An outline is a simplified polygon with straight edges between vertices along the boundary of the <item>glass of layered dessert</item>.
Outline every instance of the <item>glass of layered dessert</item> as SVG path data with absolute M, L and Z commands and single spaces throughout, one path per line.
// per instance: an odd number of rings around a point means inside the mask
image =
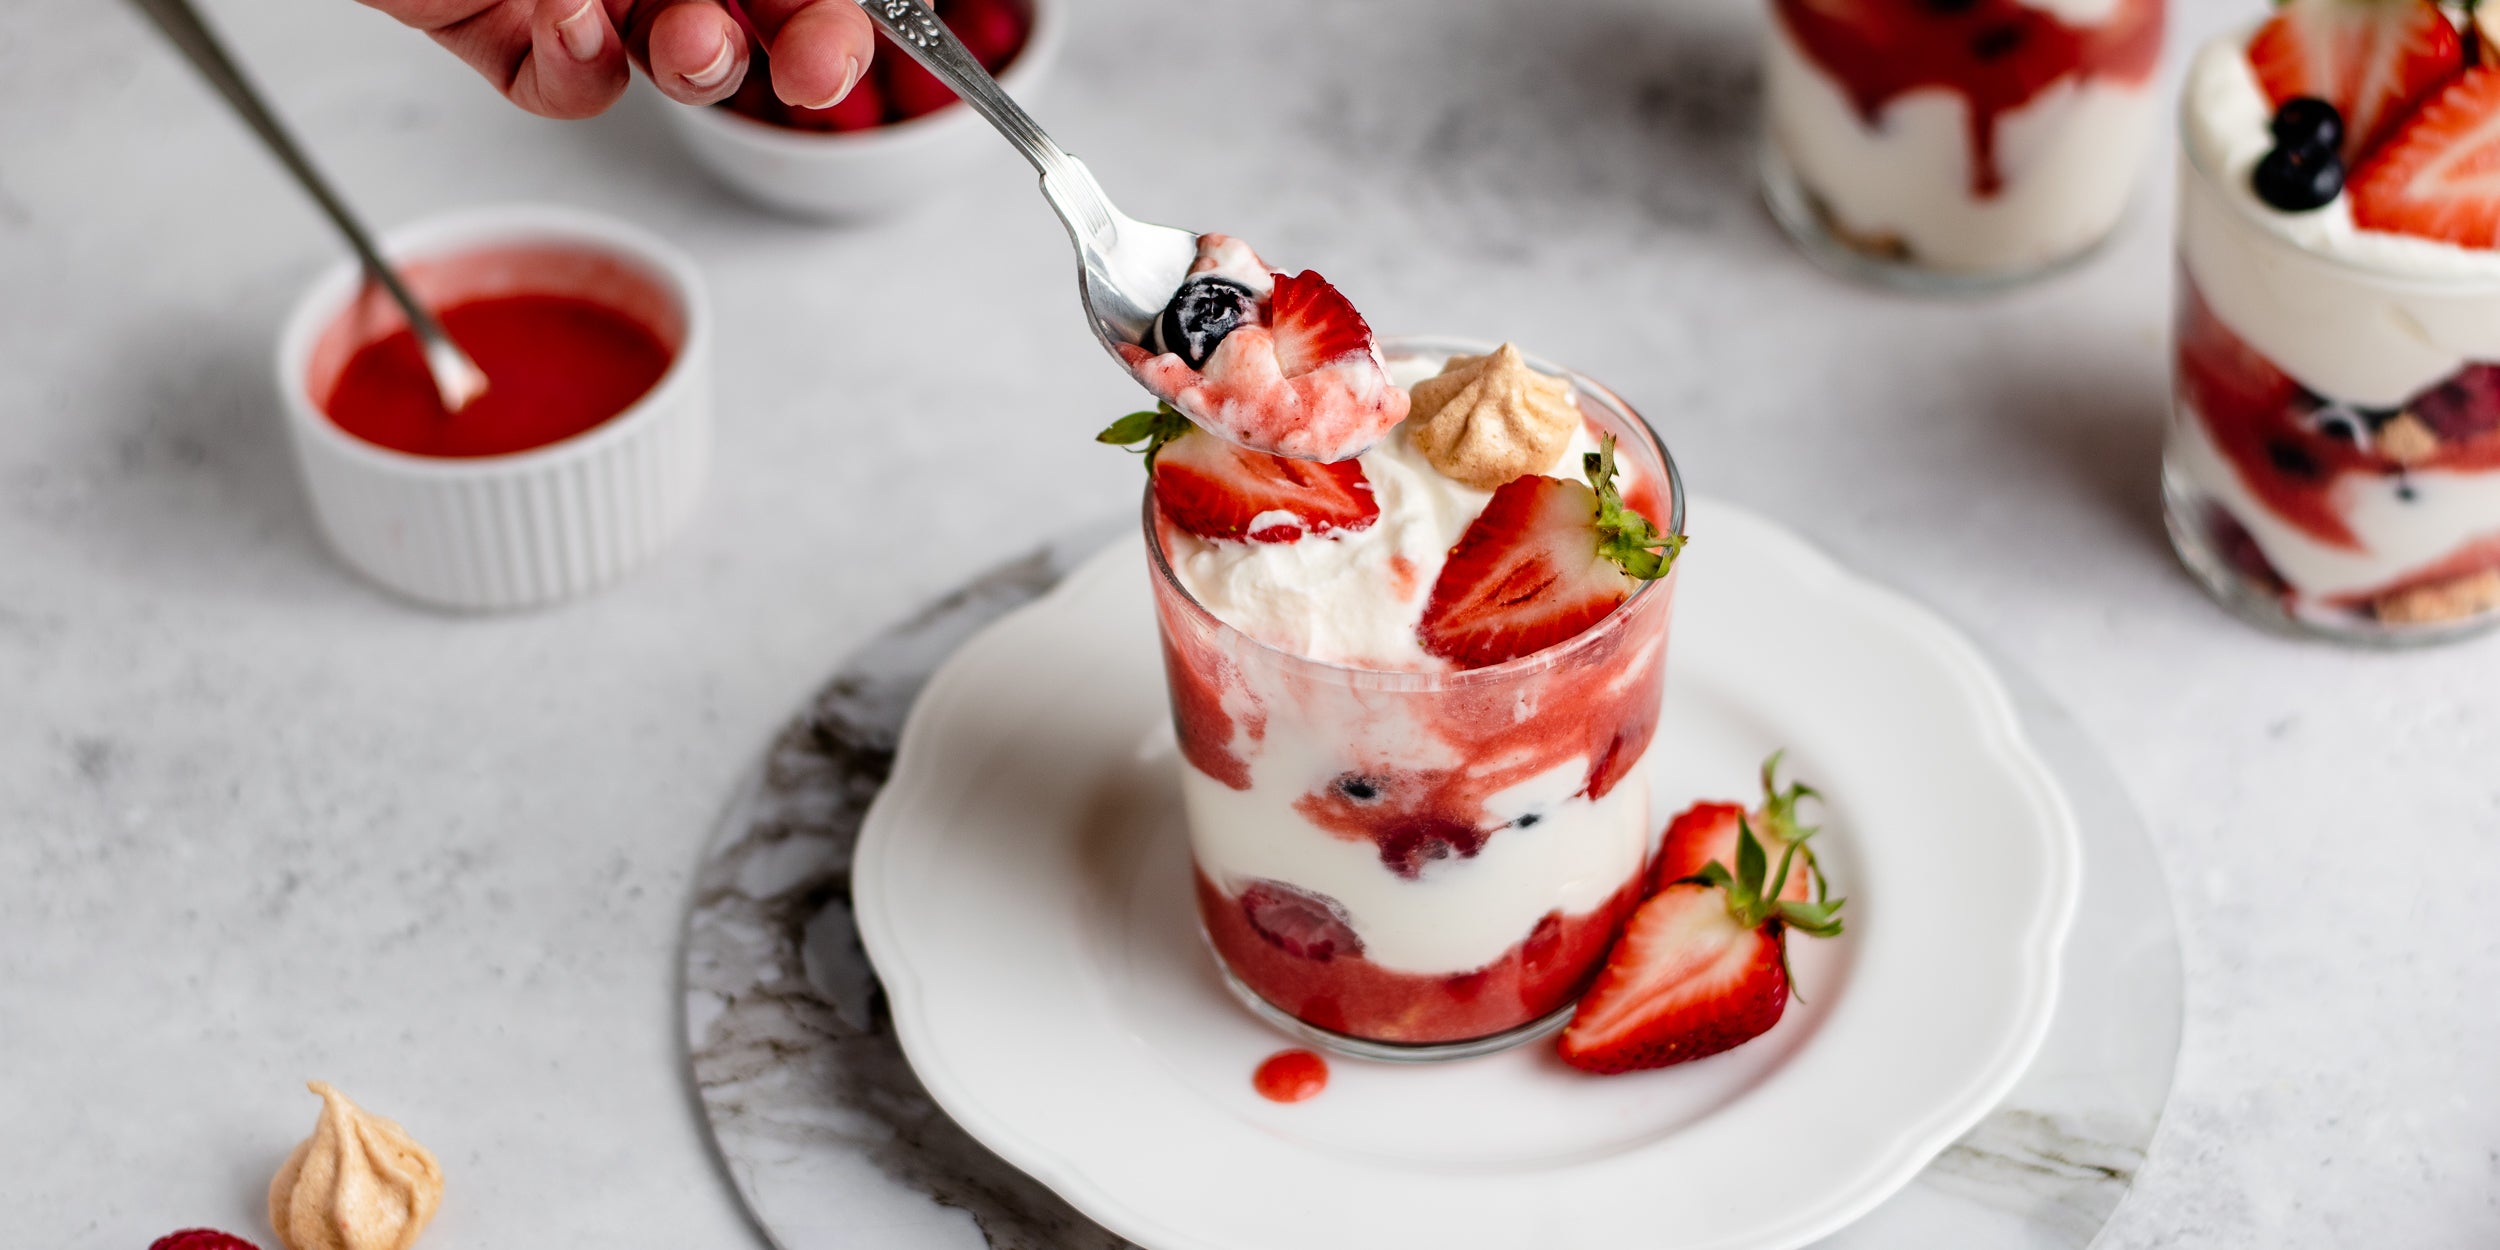
M 2500 624 L 2500 181 L 2500 68 L 2463 18 L 2426 1 L 2291 0 L 2261 26 L 2215 41 L 2192 64 L 2184 94 L 2174 410 L 2164 464 L 2167 527 L 2185 563 L 2224 602 L 2263 623 L 2360 643 L 2393 644 L 2449 639 Z
M 1653 838 L 1646 765 L 1660 700 L 1683 502 L 1671 459 L 1640 416 L 1599 384 L 1500 346 L 1412 338 L 1373 344 L 1368 330 L 1336 334 L 1351 372 L 1378 372 L 1404 417 L 1337 462 L 1281 457 L 1242 447 L 1166 410 L 1137 414 L 1105 437 L 1149 446 L 1151 479 L 1144 515 L 1204 933 L 1232 990 L 1260 1016 L 1320 1046 L 1372 1058 L 1429 1059 L 1484 1053 L 1558 1029 L 1637 902 Z M 1311 363 L 1309 317 L 1275 313 L 1309 275 L 1280 276 L 1242 302 L 1292 362 Z M 1383 396 L 1368 383 L 1329 386 L 1337 394 Z M 1188 343 L 1161 357 L 1196 369 Z
M 1764 188 L 1772 214 L 1815 260 L 1844 274 L 1914 289 L 1945 292 L 1993 289 L 2048 273 L 2087 254 L 2111 233 L 2128 203 L 2153 127 L 2164 0 L 1773 0 L 1765 63 Z

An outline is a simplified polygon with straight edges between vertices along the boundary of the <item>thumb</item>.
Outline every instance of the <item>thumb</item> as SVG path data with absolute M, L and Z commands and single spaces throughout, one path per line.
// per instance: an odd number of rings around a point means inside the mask
M 621 38 L 611 24 L 601 0 L 540 0 L 532 6 L 529 50 L 517 66 L 505 92 L 516 104 L 536 114 L 563 119 L 587 117 L 604 111 L 622 95 L 630 76 L 629 61 Z

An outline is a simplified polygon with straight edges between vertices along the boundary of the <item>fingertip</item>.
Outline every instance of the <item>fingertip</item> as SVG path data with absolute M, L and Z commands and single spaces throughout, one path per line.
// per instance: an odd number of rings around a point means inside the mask
M 675 4 L 657 16 L 650 30 L 649 61 L 652 79 L 664 94 L 684 104 L 709 104 L 732 95 L 743 76 L 747 60 L 747 43 L 744 33 L 722 8 L 706 4 Z
M 844 97 L 866 73 L 875 52 L 875 28 L 867 16 L 853 0 L 817 0 L 790 16 L 775 35 L 772 46 L 771 69 L 775 91 L 784 102 L 803 107 L 829 107 Z
M 610 24 L 599 0 L 582 0 L 568 11 L 561 5 L 546 5 L 531 26 L 529 52 L 514 69 L 506 94 L 516 103 L 535 114 L 569 120 L 597 115 L 623 95 L 631 70 L 621 39 Z
M 546 6 L 548 12 L 564 12 L 550 23 L 548 29 L 554 34 L 557 47 L 570 59 L 578 63 L 590 64 L 598 61 L 603 54 L 615 46 L 615 37 L 599 0 L 581 0 L 566 13 L 557 5 Z

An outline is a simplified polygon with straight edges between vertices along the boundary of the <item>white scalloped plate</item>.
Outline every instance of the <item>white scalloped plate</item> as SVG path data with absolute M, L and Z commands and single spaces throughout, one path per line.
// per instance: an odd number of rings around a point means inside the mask
M 1653 1072 L 1601 1079 L 1572 1073 L 1542 1043 L 1463 1063 L 1403 1067 L 1337 1059 L 1325 1094 L 1290 1107 L 1262 1101 L 1249 1082 L 1258 1061 L 1289 1043 L 1230 1000 L 1197 933 L 1147 573 L 1138 539 L 1112 544 L 1047 596 L 1001 620 L 946 662 L 911 712 L 893 773 L 864 825 L 852 885 L 861 931 L 912 1065 L 940 1104 L 983 1142 L 1113 1231 L 1157 1250 L 1585 1247 L 1786 1250 L 1840 1229 L 1900 1187 L 2007 1093 L 2046 1034 L 2081 871 L 2076 825 L 2050 771 L 2026 744 L 2005 691 L 1971 644 L 1923 608 L 1850 574 L 1776 525 L 1725 503 L 1693 501 L 1656 760 L 1657 820 L 1696 797 L 1750 798 L 1757 762 L 1775 748 L 1829 797 L 1818 846 L 1848 907 L 1847 937 L 1797 945 L 1800 1002 L 1768 1036 L 1720 1057 Z

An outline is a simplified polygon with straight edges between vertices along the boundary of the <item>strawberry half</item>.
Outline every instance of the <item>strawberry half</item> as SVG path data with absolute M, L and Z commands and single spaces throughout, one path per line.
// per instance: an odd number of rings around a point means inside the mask
M 1604 1074 L 1667 1066 L 1723 1052 L 1762 1034 L 1778 1023 L 1790 996 L 1791 980 L 1785 957 L 1786 932 L 1792 928 L 1818 937 L 1841 933 L 1840 900 L 1812 903 L 1781 900 L 1779 883 L 1765 894 L 1766 860 L 1761 844 L 1740 825 L 1735 873 L 1713 860 L 1695 880 L 1678 881 L 1648 899 L 1637 909 L 1557 1044 L 1563 1060 L 1582 1070 Z M 1782 855 L 1774 882 L 1785 883 L 1793 868 L 1794 847 Z
M 1678 882 L 1699 877 L 1711 862 L 1736 863 L 1742 834 L 1752 834 L 1762 843 L 1767 855 L 1784 856 L 1793 845 L 1802 857 L 1801 870 L 1789 874 L 1777 896 L 1783 900 L 1806 902 L 1824 887 L 1813 850 L 1804 845 L 1818 830 L 1800 824 L 1795 813 L 1801 799 L 1820 796 L 1801 782 L 1782 789 L 1776 784 L 1776 772 L 1782 753 L 1775 753 L 1762 766 L 1763 805 L 1750 815 L 1737 803 L 1700 801 L 1675 817 L 1664 833 L 1652 874 L 1652 892 L 1662 891 Z
M 1368 323 L 1337 289 L 1316 272 L 1306 271 L 1294 275 L 1276 275 L 1268 313 L 1279 370 L 1289 380 L 1351 355 L 1370 353 L 1374 339 Z
M 2399 232 L 2475 248 L 2500 247 L 2500 69 L 2477 69 L 2464 73 L 2419 109 L 2384 146 L 2356 171 L 2348 186 L 2354 223 L 2364 229 Z
M 2344 121 L 2343 160 L 2349 169 L 2371 153 L 2413 107 L 2463 70 L 2462 40 L 2452 22 L 2432 0 L 2287 0 L 2253 37 L 2246 52 L 2259 80 L 2276 108 L 2301 95 L 2322 98 L 2335 106 Z
M 1266 543 L 1295 542 L 1305 537 L 1366 529 L 1378 519 L 1379 507 L 1358 460 L 1322 463 L 1254 452 L 1199 430 L 1168 404 L 1155 411 L 1130 414 L 1098 435 L 1098 441 L 1125 445 L 1142 442 L 1158 505 L 1169 519 L 1187 531 L 1205 538 Z
M 1614 483 L 1614 438 L 1607 436 L 1600 452 L 1587 456 L 1588 485 L 1530 474 L 1503 483 L 1453 547 L 1434 585 L 1417 628 L 1424 650 L 1464 668 L 1483 667 L 1527 655 L 1570 638 L 1604 617 L 1631 594 L 1639 582 L 1665 576 L 1684 540 L 1682 535 L 1661 535 L 1648 519 L 1624 506 Z

